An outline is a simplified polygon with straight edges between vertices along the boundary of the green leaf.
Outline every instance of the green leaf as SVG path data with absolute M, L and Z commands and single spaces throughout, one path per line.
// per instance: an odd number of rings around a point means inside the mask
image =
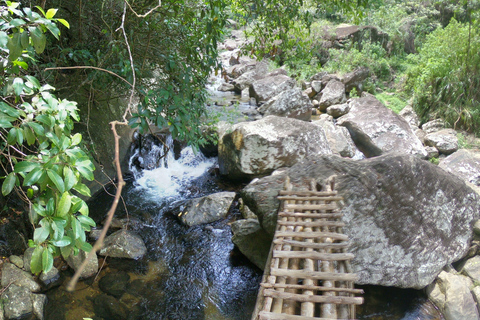
M 7 136 L 7 143 L 11 145 L 14 145 L 16 143 L 17 139 L 17 128 L 13 127 L 9 132 Z
M 24 32 L 21 33 L 21 43 L 22 49 L 27 49 L 29 45 L 29 37 L 28 33 L 24 31 Z
M 39 204 L 38 203 L 34 203 L 32 207 L 33 207 L 33 208 L 37 214 L 44 217 L 47 214 L 45 208 Z
M 80 249 L 86 252 L 87 253 L 89 253 L 92 249 L 93 248 L 92 245 L 91 245 L 87 242 L 82 242 L 80 246 Z
M 46 212 L 48 216 L 52 216 L 54 215 L 55 207 L 55 203 L 54 198 L 50 198 L 47 203 L 46 208 Z
M 52 19 L 55 15 L 57 13 L 58 9 L 56 9 L 50 8 L 52 9 L 48 9 L 45 15 L 45 18 L 50 19 Z
M 73 253 L 73 249 L 71 245 L 66 245 L 68 246 L 60 247 L 60 251 L 63 257 L 66 259 Z M 69 239 L 71 239 L 70 237 Z
M 46 44 L 46 37 L 39 26 L 35 27 L 28 27 L 34 48 L 36 53 L 39 54 L 43 52 L 45 48 Z
M 33 129 L 38 136 L 43 136 L 45 132 L 45 131 L 42 125 L 39 124 L 34 122 L 28 122 L 27 124 Z M 35 118 L 38 120 L 39 117 Z
M 34 184 L 39 180 L 43 173 L 43 169 L 41 167 L 37 167 L 30 171 L 25 177 L 23 183 L 24 186 L 30 186 Z
M 79 182 L 72 188 L 76 191 L 82 195 L 89 197 L 91 197 L 91 193 L 89 188 L 86 185 Z
M 71 169 L 67 166 L 65 166 L 63 170 L 63 173 L 65 185 L 65 190 L 68 191 L 77 183 L 77 179 L 75 175 Z
M 52 35 L 58 40 L 59 40 L 60 31 L 56 24 L 52 23 L 47 23 L 45 25 Z
M 22 19 L 13 19 L 10 21 L 10 25 L 14 27 L 19 27 L 17 26 L 25 25 L 26 23 L 26 21 Z
M 52 241 L 52 244 L 58 247 L 62 248 L 67 246 L 71 244 L 71 239 L 67 236 L 62 236 L 64 237 L 60 240 L 56 241 Z
M 32 256 L 30 267 L 31 267 L 31 272 L 34 274 L 39 274 L 42 270 L 42 258 L 43 252 L 45 249 L 45 248 L 41 246 L 37 246 L 34 250 Z
M 5 113 L 14 118 L 16 118 L 20 117 L 21 114 L 20 111 L 14 108 L 3 102 L 0 102 L 0 111 L 4 112 Z
M 21 37 L 20 33 L 14 33 L 11 39 L 10 37 L 7 44 L 8 51 L 9 49 L 9 54 L 8 58 L 10 61 L 14 61 L 18 59 L 21 55 L 23 50 L 22 47 L 21 41 Z
M 93 171 L 88 168 L 84 166 L 78 166 L 77 169 L 84 178 L 90 181 L 94 180 L 94 178 Z
M 12 172 L 8 174 L 2 185 L 2 194 L 5 196 L 9 194 L 13 189 L 15 185 L 17 178 L 13 172 Z
M 41 86 L 41 85 L 38 79 L 32 76 L 28 75 L 26 75 L 25 78 L 26 78 L 28 82 L 32 84 L 32 88 L 35 89 L 39 90 Z
M 82 215 L 80 215 L 76 217 L 80 222 L 81 224 L 86 225 L 93 227 L 97 226 L 96 225 L 96 224 L 92 218 Z
M 70 26 L 68 22 L 64 19 L 57 19 L 58 23 L 59 22 L 69 29 L 70 29 Z
M 46 115 L 40 115 L 35 118 L 35 119 L 40 122 L 44 124 L 48 127 L 52 127 L 53 124 L 50 118 Z
M 21 128 L 17 128 L 17 141 L 19 145 L 22 145 L 23 143 L 24 137 L 23 133 L 23 129 Z
M 33 129 L 27 126 L 24 129 L 25 140 L 26 139 L 28 145 L 33 145 L 36 141 L 36 137 L 34 133 Z
M 82 135 L 80 133 L 76 133 L 72 138 L 71 143 L 72 146 L 78 145 L 82 140 Z
M 44 249 L 42 253 L 42 264 L 43 272 L 48 272 L 52 269 L 53 265 L 53 255 L 49 252 L 51 251 L 47 250 Z
M 35 243 L 40 244 L 44 242 L 48 237 L 50 233 L 50 230 L 44 227 L 39 227 L 35 229 L 33 239 Z
M 56 216 L 59 217 L 63 217 L 67 215 L 72 205 L 71 198 L 68 192 L 64 192 L 61 197 L 58 203 L 57 208 L 57 212 Z
M 81 239 L 85 237 L 85 234 L 80 222 L 75 218 L 73 218 L 71 224 L 72 229 L 74 234 L 74 239 Z
M 6 47 L 9 40 L 9 38 L 6 32 L 2 31 L 0 31 L 0 46 L 1 48 L 5 48 Z
M 14 89 L 15 94 L 18 96 L 19 96 L 23 93 L 24 87 L 24 82 L 22 78 L 15 78 L 12 85 Z
M 18 162 L 14 167 L 14 171 L 17 173 L 26 173 L 31 171 L 36 168 L 40 167 L 40 164 L 35 162 L 25 161 L 20 161 L 22 162 Z
M 48 169 L 47 172 L 47 174 L 54 184 L 58 190 L 62 193 L 66 192 L 65 191 L 65 185 L 63 180 L 58 173 L 50 169 Z
M 46 14 L 42 7 L 38 6 L 35 6 L 43 15 L 45 18 Z

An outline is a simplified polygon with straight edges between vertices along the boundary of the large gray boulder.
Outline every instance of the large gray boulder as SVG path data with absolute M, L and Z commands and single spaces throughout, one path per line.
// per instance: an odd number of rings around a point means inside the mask
M 472 235 L 472 227 L 480 212 L 479 196 L 461 180 L 449 174 L 437 166 L 411 155 L 388 154 L 378 157 L 357 161 L 332 155 L 310 157 L 292 167 L 252 182 L 242 190 L 241 195 L 245 203 L 258 217 L 263 228 L 272 235 L 275 229 L 279 202 L 276 198 L 283 185 L 286 176 L 289 175 L 295 190 L 307 190 L 311 178 L 321 183 L 331 175 L 337 175 L 336 189 L 344 199 L 342 210 L 347 225 L 344 230 L 351 240 L 350 251 L 356 255 L 352 265 L 360 278 L 358 283 L 421 289 L 432 282 L 444 266 L 460 259 L 467 253 Z
M 272 236 L 267 234 L 261 227 L 257 219 L 244 219 L 233 222 L 231 226 L 233 234 L 232 241 L 246 257 L 258 267 L 263 270 L 265 266 L 272 240 Z
M 409 104 L 403 108 L 400 112 L 399 115 L 401 116 L 407 121 L 414 131 L 419 128 L 420 122 L 420 120 L 418 116 L 414 110 L 412 105 L 410 104 Z
M 104 245 L 102 249 L 99 252 L 100 255 L 120 258 L 137 259 L 141 258 L 146 252 L 146 247 L 141 237 L 135 233 L 128 230 L 122 229 L 115 232 L 105 238 Z
M 18 286 L 24 287 L 33 292 L 38 292 L 41 290 L 41 286 L 34 280 L 32 275 L 28 272 L 22 270 L 10 263 L 4 263 L 2 268 L 1 277 L 1 283 L 2 287 L 5 287 L 12 283 Z
M 234 86 L 234 91 L 239 94 L 241 94 L 243 90 L 249 88 L 252 83 L 257 80 L 256 76 L 257 74 L 255 70 L 251 70 L 251 71 L 246 72 L 231 82 Z
M 184 201 L 172 205 L 178 209 L 174 210 L 179 220 L 184 224 L 188 226 L 192 226 L 197 225 L 214 222 L 223 218 L 227 215 L 236 195 L 236 192 L 221 192 L 213 194 L 207 196 Z
M 257 103 L 264 102 L 284 91 L 295 87 L 295 80 L 283 74 L 278 74 L 280 75 L 269 76 L 259 80 L 254 81 L 251 85 L 249 89 L 250 96 L 255 98 Z
M 356 148 L 354 143 L 348 131 L 345 127 L 337 126 L 331 120 L 325 119 L 319 119 L 321 120 L 313 121 L 312 123 L 321 127 L 324 131 L 332 152 L 339 155 L 343 157 L 354 157 L 356 153 Z
M 445 170 L 474 185 L 480 188 L 480 153 L 476 152 L 472 150 L 461 149 L 448 156 L 439 163 L 439 166 Z
M 307 94 L 303 93 L 299 88 L 296 87 L 282 92 L 270 100 L 259 108 L 258 111 L 266 116 L 271 115 L 293 118 L 305 121 L 310 121 L 311 118 L 313 105 L 310 100 Z
M 319 102 L 320 110 L 324 111 L 330 106 L 344 103 L 346 100 L 345 85 L 341 82 L 332 78 L 327 84 L 321 93 L 322 93 L 321 98 Z
M 240 123 L 233 126 L 230 132 L 226 133 L 219 141 L 219 165 L 220 173 L 231 179 L 242 180 L 267 175 L 277 168 L 290 166 L 309 155 L 332 154 L 323 130 L 316 125 L 296 119 L 268 116 L 258 121 Z
M 479 320 L 479 315 L 475 301 L 470 290 L 473 289 L 473 283 L 469 278 L 461 275 L 450 273 L 442 271 L 435 282 L 428 287 L 427 292 L 429 297 L 437 306 L 442 312 L 445 317 L 445 320 Z
M 345 85 L 345 88 L 346 92 L 350 92 L 353 88 L 356 88 L 358 92 L 362 92 L 363 83 L 369 76 L 370 75 L 370 71 L 369 69 L 365 67 L 361 67 L 349 73 L 345 74 L 342 80 L 342 81 Z
M 425 144 L 428 146 L 432 146 L 436 148 L 440 153 L 448 155 L 458 150 L 458 140 L 457 135 L 455 130 L 451 129 L 444 129 L 439 131 L 428 134 L 425 137 Z
M 409 124 L 401 117 L 386 107 L 372 95 L 366 95 L 365 97 L 354 99 L 350 103 L 351 108 L 349 113 L 339 118 L 337 124 L 346 127 L 349 131 L 358 149 L 364 153 L 366 157 L 374 157 L 388 152 L 393 151 L 416 155 L 422 158 L 426 157 L 427 153 L 421 142 L 412 130 Z
M 33 313 L 33 308 L 32 295 L 31 291 L 27 287 L 19 286 L 12 284 L 1 294 L 1 298 L 3 302 L 4 314 L 6 319 L 24 319 Z

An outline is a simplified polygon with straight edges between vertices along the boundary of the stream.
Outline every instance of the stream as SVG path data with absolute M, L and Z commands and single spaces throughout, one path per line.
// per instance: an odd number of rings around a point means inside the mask
M 63 271 L 64 285 L 49 290 L 45 318 L 49 320 L 80 320 L 87 318 L 98 320 L 122 319 L 217 320 L 246 320 L 250 318 L 254 308 L 262 272 L 245 258 L 232 244 L 230 223 L 242 217 L 234 205 L 225 219 L 212 223 L 188 228 L 179 223 L 169 212 L 169 206 L 175 201 L 198 197 L 225 190 L 238 191 L 243 186 L 232 186 L 218 176 L 217 158 L 208 158 L 187 147 L 175 155 L 172 138 L 167 138 L 165 142 L 170 147 L 165 157 L 160 161 L 147 157 L 157 157 L 163 153 L 161 145 L 147 155 L 141 155 L 138 149 L 132 156 L 130 165 L 131 169 L 123 195 L 123 200 L 115 213 L 116 224 L 122 224 L 142 237 L 147 247 L 147 254 L 139 260 L 100 258 L 101 270 L 95 279 L 88 279 L 79 283 L 75 292 L 67 292 L 64 286 L 72 274 L 67 268 Z M 380 320 L 443 320 L 438 312 L 421 291 L 379 287 L 365 286 L 365 303 L 358 308 L 357 319 Z M 230 93 L 218 93 L 210 104 L 210 111 L 226 117 L 234 117 L 234 120 L 256 117 L 255 111 L 249 104 Z M 94 197 L 89 203 L 92 217 L 101 223 L 112 201 L 114 190 L 109 190 Z M 124 293 L 114 298 L 102 292 L 98 284 L 105 277 L 111 286 L 122 286 Z M 139 167 L 153 161 L 159 166 L 146 170 Z M 214 92 L 215 84 L 209 89 Z

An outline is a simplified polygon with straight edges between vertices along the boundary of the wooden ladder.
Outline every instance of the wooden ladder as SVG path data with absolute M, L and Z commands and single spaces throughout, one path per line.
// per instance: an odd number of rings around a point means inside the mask
M 346 251 L 348 244 L 348 238 L 342 231 L 344 224 L 341 220 L 342 215 L 339 210 L 337 201 L 343 200 L 334 189 L 335 177 L 330 177 L 320 191 L 316 191 L 316 182 L 312 180 L 309 191 L 293 191 L 289 178 L 287 177 L 284 190 L 280 192 L 278 198 L 281 202 L 276 230 L 262 280 L 252 320 L 306 320 L 355 319 L 355 306 L 363 303 L 363 298 L 354 295 L 362 294 L 364 290 L 354 288 L 354 281 L 358 278 L 351 270 L 350 261 L 354 256 Z

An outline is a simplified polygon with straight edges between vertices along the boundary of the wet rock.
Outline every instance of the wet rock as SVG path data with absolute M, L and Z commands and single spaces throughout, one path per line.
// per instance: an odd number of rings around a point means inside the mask
M 102 277 L 99 282 L 99 286 L 102 291 L 119 299 L 126 291 L 126 289 L 130 280 L 130 276 L 126 272 L 121 271 L 109 273 Z
M 411 155 L 388 154 L 378 157 L 357 161 L 332 155 L 310 157 L 290 168 L 276 172 L 270 176 L 255 180 L 242 190 L 241 195 L 245 203 L 257 215 L 262 226 L 271 236 L 275 231 L 279 203 L 276 197 L 282 188 L 286 175 L 289 175 L 295 190 L 306 190 L 312 177 L 320 184 L 332 175 L 337 175 L 336 189 L 344 201 L 341 211 L 344 215 L 343 221 L 348 225 L 344 230 L 351 240 L 349 251 L 356 255 L 351 265 L 360 278 L 357 283 L 420 289 L 432 282 L 444 266 L 459 260 L 467 253 L 472 235 L 472 225 L 478 218 L 480 210 L 479 195 L 467 186 L 464 182 L 435 165 Z
M 14 265 L 10 263 L 4 263 L 2 269 L 2 275 L 1 283 L 2 287 L 5 287 L 12 283 L 18 286 L 24 287 L 33 292 L 39 292 L 41 289 L 40 285 L 35 281 L 30 273 L 20 269 Z
M 272 237 L 265 232 L 261 227 L 257 219 L 244 219 L 233 222 L 231 226 L 233 234 L 232 241 L 246 257 L 258 267 L 263 270 L 267 259 L 271 244 Z
M 33 252 L 35 248 L 31 247 L 31 248 L 26 249 L 23 255 L 24 265 L 24 267 L 25 271 L 30 272 L 31 272 L 31 261 Z
M 340 104 L 329 106 L 326 110 L 327 114 L 331 115 L 333 118 L 337 118 L 342 116 L 348 113 L 350 109 L 350 107 L 348 103 L 343 103 L 345 104 Z
M 425 144 L 428 146 L 432 146 L 436 148 L 442 154 L 448 155 L 458 150 L 458 139 L 455 130 L 451 129 L 445 129 L 425 135 Z
M 479 319 L 479 316 L 475 301 L 470 291 L 473 287 L 472 281 L 467 277 L 442 271 L 438 276 L 437 280 L 427 289 L 429 297 L 443 312 L 446 320 L 468 320 Z
M 403 117 L 409 124 L 412 128 L 413 129 L 418 129 L 420 124 L 420 121 L 418 116 L 414 110 L 411 104 L 409 104 L 403 108 L 400 112 L 399 115 Z
M 243 219 L 257 219 L 256 215 L 252 212 L 248 206 L 244 205 L 243 199 L 240 198 L 239 201 L 239 209 L 242 215 Z
M 356 152 L 356 148 L 354 143 L 348 131 L 345 127 L 337 126 L 334 124 L 332 120 L 322 119 L 312 122 L 312 123 L 321 127 L 324 131 L 327 139 L 329 143 L 331 149 L 334 154 L 337 154 L 343 157 L 354 157 Z
M 311 117 L 311 110 L 313 106 L 308 96 L 302 92 L 299 88 L 293 88 L 282 92 L 278 95 L 274 97 L 260 107 L 258 111 L 266 116 L 271 115 L 293 118 L 305 121 L 310 121 Z
M 44 318 L 44 312 L 45 306 L 47 302 L 47 296 L 43 294 L 32 294 L 32 302 L 33 312 L 34 314 L 37 318 L 37 320 L 43 320 Z
M 330 80 L 322 91 L 321 99 L 319 101 L 320 111 L 324 111 L 330 106 L 344 103 L 346 100 L 345 89 L 345 85 L 341 82 L 337 80 L 333 79 L 334 80 Z
M 95 314 L 100 317 L 106 320 L 126 320 L 128 315 L 127 310 L 124 305 L 112 296 L 105 294 L 100 294 L 94 298 L 93 303 Z
M 444 129 L 446 128 L 446 125 L 444 121 L 440 119 L 436 119 L 428 122 L 422 125 L 421 128 L 427 134 L 433 133 Z
M 464 149 L 460 149 L 447 157 L 440 162 L 439 166 L 445 170 L 474 185 L 480 187 L 480 153 L 473 151 Z
M 104 245 L 102 249 L 99 251 L 99 255 L 119 258 L 140 259 L 146 252 L 146 248 L 142 238 L 135 233 L 131 231 L 122 229 L 122 230 L 117 231 L 105 238 Z
M 345 74 L 342 81 L 345 85 L 345 90 L 348 94 L 353 88 L 356 88 L 358 92 L 362 92 L 363 83 L 370 75 L 370 71 L 369 69 L 365 67 L 361 67 L 349 73 Z
M 271 76 L 258 80 L 254 81 L 250 86 L 249 91 L 250 96 L 256 98 L 257 104 L 263 101 L 266 101 L 284 91 L 295 87 L 295 80 L 283 74 Z
M 9 258 L 10 262 L 16 266 L 21 269 L 24 267 L 24 263 L 23 258 L 15 255 L 11 255 Z
M 366 157 L 374 157 L 392 151 L 415 155 L 425 159 L 427 154 L 421 142 L 404 119 L 386 107 L 372 95 L 368 95 L 364 97 L 355 99 L 350 102 L 350 112 L 346 115 L 339 118 L 337 124 L 346 127 L 349 131 L 358 149 L 364 153 Z
M 246 72 L 231 82 L 234 86 L 234 91 L 240 94 L 244 90 L 249 88 L 252 83 L 256 80 L 256 73 L 255 69 L 250 71 Z
M 240 123 L 233 126 L 231 132 L 225 134 L 219 141 L 219 163 L 220 173 L 231 179 L 242 180 L 265 175 L 280 167 L 290 166 L 309 155 L 331 154 L 330 148 L 324 132 L 317 126 L 307 122 L 295 119 L 272 116 L 268 116 L 260 120 L 253 122 Z
M 222 219 L 227 215 L 232 204 L 236 196 L 236 192 L 220 192 L 203 197 L 184 201 L 172 205 L 181 211 L 176 215 L 182 223 L 188 226 L 192 226 L 206 223 L 210 223 Z
M 85 279 L 94 276 L 98 271 L 98 261 L 97 254 L 94 254 L 92 258 L 91 258 L 82 272 L 80 278 Z M 72 269 L 76 271 L 87 257 L 87 253 L 82 250 L 81 249 L 77 255 L 75 255 L 71 254 L 66 260 L 68 264 Z
M 52 268 L 49 272 L 42 272 L 40 275 L 39 279 L 42 283 L 45 289 L 49 289 L 55 286 L 57 286 L 61 285 L 61 278 L 60 273 L 57 268 L 53 267 Z
M 31 291 L 27 288 L 22 286 L 17 286 L 16 284 L 12 284 L 2 293 L 1 298 L 3 302 L 4 314 L 7 319 L 23 319 L 27 317 L 32 314 L 33 310 L 32 295 Z

